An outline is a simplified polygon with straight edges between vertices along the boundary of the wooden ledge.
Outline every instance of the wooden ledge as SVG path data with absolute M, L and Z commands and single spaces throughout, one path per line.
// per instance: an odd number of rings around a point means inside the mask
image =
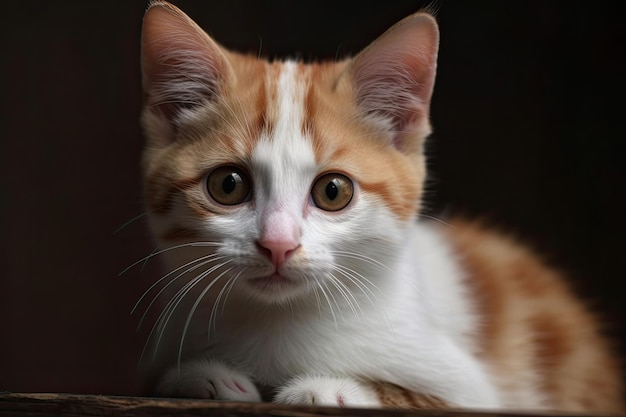
M 444 410 L 357 409 L 320 407 L 289 407 L 268 403 L 237 403 L 202 400 L 149 398 L 145 397 L 129 397 L 43 393 L 0 393 L 0 416 L 23 417 L 35 417 L 64 416 L 73 417 L 124 416 L 128 417 L 169 416 L 175 415 L 182 417 L 203 416 L 232 417 L 236 416 L 291 417 L 331 416 L 380 417 L 519 417 L 523 416 L 538 417 L 542 414 L 529 414 L 494 412 L 487 413 L 478 411 Z M 543 414 L 543 416 L 573 416 L 573 414 Z

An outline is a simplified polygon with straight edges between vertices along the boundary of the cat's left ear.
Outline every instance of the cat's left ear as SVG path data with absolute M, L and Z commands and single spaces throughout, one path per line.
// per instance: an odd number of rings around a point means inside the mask
M 351 62 L 345 74 L 350 79 L 357 105 L 365 118 L 390 132 L 394 146 L 404 152 L 415 152 L 421 150 L 423 140 L 430 133 L 429 110 L 431 97 L 434 85 L 439 38 L 438 26 L 434 18 L 427 13 L 416 13 L 397 23 L 359 54 Z

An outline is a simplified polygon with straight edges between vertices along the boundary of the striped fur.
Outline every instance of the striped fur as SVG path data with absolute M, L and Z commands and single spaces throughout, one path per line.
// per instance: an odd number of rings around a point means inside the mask
M 274 401 L 289 404 L 421 408 L 459 407 L 620 413 L 624 411 L 618 365 L 593 318 L 567 288 L 559 274 L 514 241 L 471 223 L 453 221 L 449 228 L 417 221 L 426 173 L 422 147 L 430 131 L 428 115 L 436 68 L 438 30 L 434 18 L 421 12 L 402 20 L 353 59 L 328 63 L 272 62 L 226 50 L 204 33 L 192 20 L 172 5 L 157 0 L 146 13 L 142 42 L 145 105 L 142 118 L 147 144 L 143 160 L 146 199 L 152 229 L 171 271 L 146 292 L 161 301 L 162 313 L 151 334 L 147 351 L 155 358 L 147 370 L 160 394 L 258 402 L 267 391 Z M 219 192 L 230 193 L 234 186 L 245 191 L 233 206 L 221 202 Z M 233 171 L 232 176 L 215 178 L 217 168 Z M 329 198 L 329 206 L 321 205 L 316 198 Z M 216 195 L 206 183 L 217 184 Z M 338 182 L 320 182 L 335 176 Z

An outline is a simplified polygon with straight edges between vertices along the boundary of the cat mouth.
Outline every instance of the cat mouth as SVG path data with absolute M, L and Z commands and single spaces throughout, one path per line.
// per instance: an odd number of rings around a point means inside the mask
M 254 278 L 250 280 L 251 283 L 260 288 L 269 289 L 277 289 L 281 287 L 288 286 L 296 285 L 296 281 L 276 272 L 275 273 L 262 277 Z

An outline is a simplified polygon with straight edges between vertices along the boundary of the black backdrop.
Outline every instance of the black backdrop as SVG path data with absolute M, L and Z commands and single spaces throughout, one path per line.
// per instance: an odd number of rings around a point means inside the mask
M 139 35 L 145 1 L 87 2 L 56 1 L 52 2 L 19 1 L 3 4 L 1 31 L 0 102 L 0 211 L 2 238 L 0 296 L 0 390 L 134 394 L 140 392 L 135 370 L 143 336 L 134 334 L 137 318 L 128 316 L 133 304 L 146 285 L 137 269 L 118 277 L 120 270 L 153 249 L 141 219 L 114 233 L 120 226 L 142 212 L 138 164 L 142 143 L 138 122 L 140 108 Z M 621 341 L 617 347 L 625 353 L 626 207 L 622 111 L 625 35 L 616 2 L 593 6 L 579 1 L 477 1 L 442 2 L 436 5 L 442 33 L 438 77 L 431 110 L 435 131 L 428 148 L 432 172 L 428 197 L 428 214 L 455 213 L 484 216 L 529 242 L 548 259 L 570 273 L 575 286 L 606 319 L 608 331 Z M 175 2 L 227 47 L 273 57 L 333 58 L 357 52 L 396 21 L 427 4 L 421 1 L 323 2 L 200 0 Z

